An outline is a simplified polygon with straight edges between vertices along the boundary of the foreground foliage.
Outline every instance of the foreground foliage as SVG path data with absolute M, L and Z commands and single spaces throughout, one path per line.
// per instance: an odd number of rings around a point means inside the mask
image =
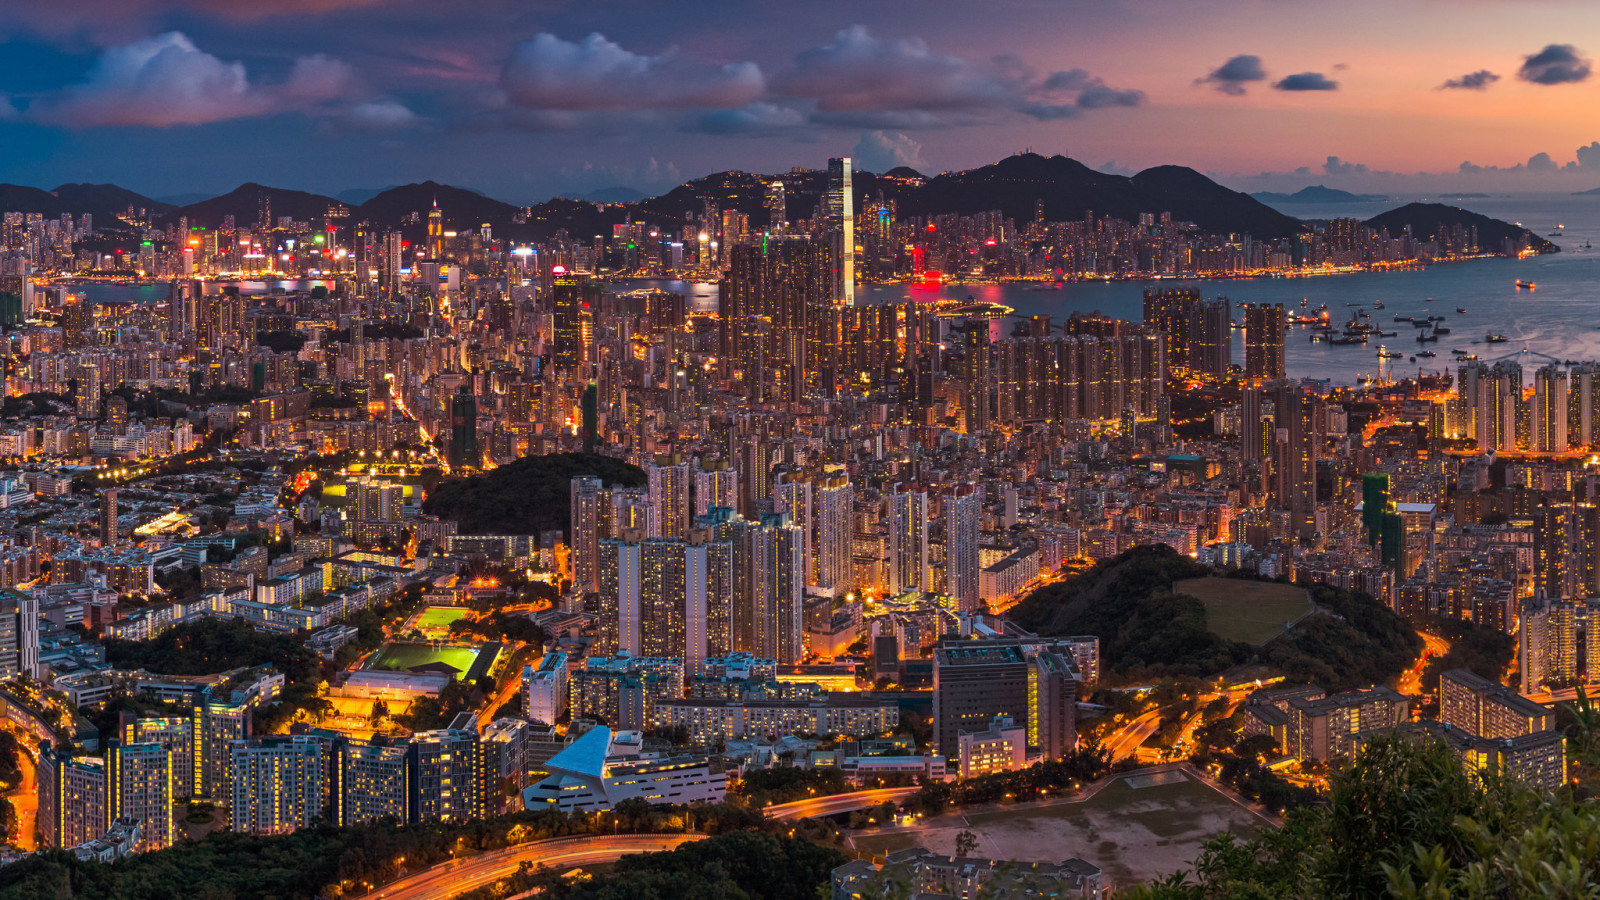
M 1351 900 L 1388 897 L 1409 900 L 1467 898 L 1594 897 L 1600 861 L 1600 805 L 1571 793 L 1547 797 L 1488 775 L 1470 774 L 1443 743 L 1416 737 L 1393 736 L 1374 739 L 1349 767 L 1332 777 L 1326 803 L 1292 813 L 1283 829 L 1265 831 L 1245 842 L 1226 834 L 1210 841 L 1197 860 L 1195 877 L 1178 876 L 1118 895 L 1141 900 L 1268 900 Z

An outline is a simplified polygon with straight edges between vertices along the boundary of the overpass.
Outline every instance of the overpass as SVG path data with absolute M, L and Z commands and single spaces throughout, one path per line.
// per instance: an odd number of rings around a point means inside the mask
M 361 896 L 355 900 L 445 900 L 487 886 L 517 873 L 523 864 L 563 869 L 615 862 L 624 856 L 642 853 L 670 851 L 682 845 L 706 838 L 702 833 L 681 834 L 644 834 L 598 835 L 540 840 L 450 861 L 403 877 Z
M 869 808 L 887 802 L 898 804 L 920 791 L 917 787 L 884 788 L 817 797 L 769 806 L 763 811 L 769 819 L 790 820 L 839 814 Z

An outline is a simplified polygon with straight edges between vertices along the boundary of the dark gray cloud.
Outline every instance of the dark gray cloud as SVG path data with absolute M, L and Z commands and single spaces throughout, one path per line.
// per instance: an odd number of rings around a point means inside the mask
M 1456 78 L 1449 79 L 1439 86 L 1441 90 L 1450 89 L 1485 90 L 1492 84 L 1500 80 L 1501 76 L 1485 68 Z
M 500 85 L 511 103 L 530 109 L 555 110 L 625 110 L 671 108 L 738 108 L 759 100 L 765 92 L 765 79 L 756 63 L 742 62 L 719 66 L 703 64 L 670 51 L 656 57 L 634 53 L 598 33 L 592 33 L 580 43 L 568 42 L 553 34 L 543 33 L 517 47 L 501 72 Z
M 285 79 L 273 85 L 253 81 L 242 63 L 225 61 L 203 50 L 182 32 L 174 31 L 106 49 L 81 82 L 40 96 L 28 108 L 27 117 L 36 122 L 72 128 L 111 126 L 165 127 L 203 124 L 292 112 L 337 119 L 366 128 L 393 128 L 411 124 L 416 117 L 399 102 L 367 95 L 349 65 L 319 54 L 295 59 Z
M 736 109 L 712 110 L 701 115 L 690 125 L 688 130 L 721 135 L 775 133 L 795 130 L 808 122 L 806 114 L 794 108 L 761 102 Z
M 1555 85 L 1581 82 L 1589 78 L 1591 71 L 1591 62 L 1583 57 L 1572 44 L 1550 44 L 1537 53 L 1527 56 L 1518 72 L 1518 78 L 1539 85 Z
M 1247 83 L 1264 81 L 1267 77 L 1259 56 L 1243 54 L 1233 57 L 1207 75 L 1196 80 L 1195 84 L 1211 84 L 1220 92 L 1235 96 L 1245 95 Z
M 1317 72 L 1305 72 L 1290 75 L 1272 84 L 1273 88 L 1280 91 L 1296 92 L 1319 91 L 1332 91 L 1338 89 L 1338 83 Z
M 854 112 L 878 110 L 954 110 L 1011 102 L 1015 89 L 1002 74 L 984 72 L 960 57 L 935 52 L 920 38 L 878 38 L 864 26 L 856 25 L 839 31 L 830 44 L 801 51 L 792 70 L 774 79 L 773 87 L 780 95 L 814 99 L 823 112 Z

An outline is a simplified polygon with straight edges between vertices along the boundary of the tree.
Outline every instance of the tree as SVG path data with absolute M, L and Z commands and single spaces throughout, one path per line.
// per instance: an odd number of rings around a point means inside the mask
M 380 726 L 383 721 L 389 716 L 389 708 L 386 702 L 381 699 L 377 699 L 372 705 L 369 721 L 375 728 Z
M 955 857 L 970 857 L 977 847 L 977 837 L 972 831 L 964 829 L 957 834 L 955 841 Z

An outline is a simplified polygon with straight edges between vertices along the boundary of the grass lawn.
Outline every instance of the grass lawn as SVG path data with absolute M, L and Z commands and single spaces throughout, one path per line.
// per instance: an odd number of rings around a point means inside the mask
M 454 646 L 436 647 L 427 644 L 407 643 L 390 643 L 380 649 L 370 664 L 370 668 L 406 671 L 418 666 L 434 662 L 443 662 L 458 669 L 457 679 L 470 670 L 480 651 L 477 647 L 458 647 Z
M 460 607 L 430 606 L 421 611 L 414 625 L 426 635 L 440 637 L 448 635 L 450 626 L 455 622 L 469 615 L 469 610 Z
M 1311 611 L 1312 606 L 1304 589 L 1292 585 L 1210 577 L 1181 580 L 1173 584 L 1174 593 L 1186 594 L 1201 600 L 1206 606 L 1208 630 L 1226 639 L 1259 645 L 1279 634 L 1284 626 Z
M 1122 888 L 1190 867 L 1204 842 L 1226 830 L 1245 838 L 1263 826 L 1259 819 L 1204 783 L 1187 778 L 1137 789 L 1120 779 L 1083 803 L 1060 802 L 1028 809 L 1004 808 L 925 820 L 913 830 L 887 834 L 864 832 L 853 839 L 860 852 L 882 855 L 888 851 L 921 845 L 940 853 L 953 853 L 956 835 L 969 828 L 978 839 L 975 855 L 1032 862 L 1057 862 L 1076 856 L 1100 866 L 1114 885 Z

